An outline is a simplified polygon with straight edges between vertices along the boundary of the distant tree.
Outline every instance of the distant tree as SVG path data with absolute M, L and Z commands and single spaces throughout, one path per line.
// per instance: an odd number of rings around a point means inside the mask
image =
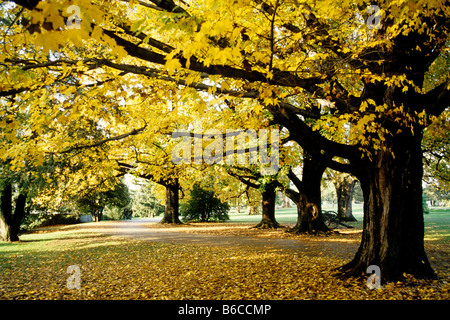
M 429 214 L 430 212 L 429 207 L 427 203 L 427 195 L 425 194 L 423 194 L 422 199 L 422 205 L 424 214 Z
M 196 183 L 190 193 L 190 198 L 182 207 L 182 215 L 185 220 L 208 221 L 224 221 L 229 220 L 228 211 L 229 211 L 229 207 L 228 203 L 224 203 L 216 196 L 214 191 L 208 190 L 202 188 L 199 183 Z
M 432 184 L 434 185 L 429 185 L 424 188 L 424 197 L 426 197 L 426 200 L 430 201 L 431 206 L 448 205 L 450 202 L 450 192 L 441 188 L 437 185 Z
M 362 203 L 364 200 L 363 196 L 363 192 L 361 188 L 361 183 L 360 185 L 359 181 L 356 181 L 355 183 L 353 195 L 353 198 L 355 202 Z
M 103 191 L 99 192 L 94 189 L 92 189 L 75 200 L 75 206 L 78 210 L 89 213 L 93 216 L 95 221 L 101 221 L 105 207 L 107 206 L 110 208 L 116 207 L 121 208 L 126 207 L 131 201 L 131 200 L 128 188 L 123 182 L 119 182 L 111 189 L 107 191 Z
M 275 176 L 265 176 L 248 168 L 240 167 L 231 168 L 231 167 L 227 169 L 229 175 L 239 180 L 247 186 L 247 190 L 258 190 L 261 195 L 262 200 L 261 204 L 262 210 L 262 221 L 253 227 L 263 229 L 276 229 L 281 226 L 276 220 L 275 213 L 276 189 L 280 184 Z M 258 206 L 250 202 L 250 198 L 247 194 L 249 200 L 248 207 L 248 215 L 258 215 Z
M 160 204 L 160 201 L 156 197 L 153 192 L 154 187 L 151 183 L 147 183 L 141 187 L 138 191 L 132 192 L 131 198 L 132 198 L 133 211 L 136 216 L 147 217 L 157 216 L 164 213 L 164 206 Z

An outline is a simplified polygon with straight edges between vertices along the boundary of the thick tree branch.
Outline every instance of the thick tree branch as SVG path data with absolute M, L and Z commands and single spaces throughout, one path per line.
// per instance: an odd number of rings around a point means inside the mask
M 241 174 L 234 172 L 231 170 L 227 170 L 227 173 L 231 176 L 237 179 L 246 185 L 255 189 L 257 189 L 261 186 L 259 185 L 261 184 L 257 183 L 258 176 L 254 176 L 250 175 L 251 176 Z M 255 182 L 250 181 L 250 180 L 254 180 Z M 240 168 L 239 168 L 237 169 L 242 169 Z
M 258 92 L 252 90 L 248 91 L 227 90 L 222 88 L 204 84 L 205 83 L 189 83 L 183 79 L 178 79 L 169 76 L 164 72 L 158 69 L 151 68 L 147 67 L 124 64 L 120 64 L 112 62 L 108 60 L 104 59 L 105 60 L 98 60 L 96 65 L 105 65 L 112 68 L 128 73 L 138 74 L 143 75 L 147 77 L 156 79 L 168 82 L 172 82 L 180 85 L 196 89 L 197 90 L 207 92 L 214 92 L 217 94 L 222 94 L 234 97 L 247 98 L 255 98 L 258 96 Z
M 273 11 L 271 22 L 270 44 L 271 54 L 270 56 L 269 69 L 271 71 L 273 67 L 274 48 L 275 35 L 274 33 L 275 29 L 275 25 L 276 13 L 278 6 L 278 2 L 277 2 Z
M 164 11 L 163 9 L 155 5 L 150 4 L 146 2 L 139 0 L 137 1 L 137 5 L 138 4 L 145 7 L 159 11 Z M 130 0 L 120 0 L 123 2 L 127 2 L 128 3 L 132 1 Z
M 135 176 L 145 179 L 150 180 L 163 186 L 166 187 L 173 185 L 175 179 L 177 179 L 176 177 L 172 178 L 156 178 L 153 174 L 149 173 L 142 173 L 136 172 L 137 167 L 134 165 L 119 161 L 117 161 L 118 169 L 117 168 L 118 171 L 126 174 L 127 173 L 133 174 Z
M 16 4 L 21 6 L 27 9 L 32 10 L 35 8 L 40 1 L 41 0 L 9 0 L 12 2 L 16 3 Z
M 188 12 L 184 9 L 181 7 L 177 5 L 171 0 L 149 0 L 153 3 L 158 7 L 168 12 L 178 13 L 186 15 L 188 17 L 190 16 Z
M 299 108 L 289 103 L 285 102 L 280 102 L 279 105 L 280 107 L 293 113 L 299 115 L 306 117 L 304 118 L 315 119 L 320 119 L 320 114 L 310 110 Z
M 275 121 L 289 130 L 290 139 L 296 142 L 310 155 L 317 161 L 320 161 L 331 168 L 344 172 L 353 173 L 356 165 L 361 158 L 361 156 L 357 146 L 348 145 L 339 143 L 329 140 L 321 135 L 319 131 L 315 131 L 302 120 L 293 112 L 280 106 L 267 105 L 266 108 L 271 112 L 275 119 Z M 349 163 L 342 163 L 334 161 L 332 157 L 338 157 L 349 160 Z
M 33 88 L 27 87 L 23 87 L 21 88 L 5 90 L 0 91 L 0 97 L 14 96 L 17 94 L 27 91 L 31 92 L 37 90 L 38 88 L 39 87 Z
M 298 204 L 300 197 L 300 193 L 292 189 L 284 187 L 285 186 L 280 186 L 282 192 L 295 203 Z
M 69 152 L 85 149 L 97 147 L 102 145 L 108 142 L 117 141 L 124 139 L 131 136 L 136 135 L 144 131 L 147 126 L 147 124 L 146 124 L 141 128 L 137 129 L 133 129 L 133 130 L 127 133 L 104 139 L 95 143 L 84 145 L 75 146 L 56 153 L 62 154 L 71 153 Z
M 288 174 L 289 179 L 290 179 L 297 189 L 298 189 L 301 193 L 304 187 L 302 182 L 293 171 L 292 168 L 290 168 Z
M 250 82 L 268 82 L 266 75 L 260 72 L 254 71 L 247 71 L 243 69 L 239 69 L 225 65 L 214 65 L 206 66 L 194 57 L 190 57 L 188 69 L 188 61 L 182 55 L 178 55 L 177 57 L 182 67 L 193 71 L 202 72 L 211 75 L 220 75 L 229 78 L 246 80 Z M 104 33 L 114 39 L 118 45 L 122 46 L 129 55 L 142 60 L 162 65 L 166 64 L 166 56 L 138 46 L 132 42 L 124 39 L 116 34 L 114 31 L 104 30 Z M 307 79 L 300 78 L 291 72 L 274 69 L 271 84 L 292 87 L 300 87 L 312 93 L 318 89 L 317 85 L 325 81 L 319 77 L 305 78 Z
M 172 52 L 175 48 L 160 41 L 150 37 L 144 33 L 142 32 L 137 33 L 132 31 L 131 30 L 131 26 L 122 24 L 118 26 L 125 31 L 126 34 L 131 35 L 143 41 L 147 44 L 162 51 L 166 53 L 168 53 Z M 104 29 L 104 33 L 108 33 L 112 32 L 105 29 Z
M 428 114 L 436 116 L 439 116 L 444 110 L 450 106 L 450 91 L 448 88 L 450 85 L 450 77 L 447 81 L 436 87 L 423 96 L 423 105 L 426 106 L 428 105 L 428 108 L 426 108 Z M 429 105 L 431 101 L 431 106 Z

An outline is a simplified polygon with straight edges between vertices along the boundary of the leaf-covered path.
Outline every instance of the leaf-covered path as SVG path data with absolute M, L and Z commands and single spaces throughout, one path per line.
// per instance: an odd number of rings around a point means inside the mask
M 176 243 L 202 245 L 210 247 L 217 246 L 235 248 L 252 248 L 256 250 L 267 249 L 272 249 L 291 250 L 302 253 L 304 255 L 324 255 L 344 259 L 351 259 L 358 247 L 359 243 L 359 239 L 354 238 L 341 241 L 319 241 L 324 238 L 317 238 L 317 242 L 310 239 L 296 237 L 290 239 L 277 236 L 276 238 L 237 234 L 221 234 L 217 230 L 213 231 L 207 228 L 194 228 L 170 227 L 158 226 L 155 219 L 134 219 L 136 220 L 116 221 L 108 221 L 97 223 L 81 225 L 82 227 L 95 232 L 111 236 L 116 236 L 146 241 L 151 241 L 169 243 Z M 248 226 L 240 226 L 239 229 L 248 229 Z M 230 227 L 224 227 L 221 229 L 237 229 Z
M 318 257 L 325 256 L 331 259 L 339 259 L 343 261 L 350 261 L 354 256 L 360 244 L 361 229 L 340 229 L 340 233 L 319 236 L 305 235 L 291 235 L 283 228 L 276 230 L 263 230 L 251 228 L 251 224 L 205 223 L 198 223 L 179 225 L 162 225 L 158 223 L 160 219 L 141 218 L 123 221 L 103 221 L 99 223 L 80 224 L 75 227 L 90 231 L 110 236 L 115 236 L 123 238 L 155 242 L 200 245 L 210 247 L 223 247 L 257 251 L 266 250 L 281 250 L 291 254 L 299 254 L 306 257 Z M 426 242 L 425 247 L 434 269 L 443 275 L 448 280 L 449 256 L 448 247 L 437 242 Z

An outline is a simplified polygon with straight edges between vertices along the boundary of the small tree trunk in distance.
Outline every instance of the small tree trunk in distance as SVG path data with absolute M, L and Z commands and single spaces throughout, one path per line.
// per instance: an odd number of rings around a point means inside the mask
M 251 205 L 249 204 L 247 208 L 248 215 L 258 215 L 259 213 L 258 206 L 256 205 Z
M 276 188 L 274 184 L 267 184 L 262 194 L 262 221 L 253 228 L 266 229 L 276 229 L 280 226 L 275 218 L 275 207 L 276 193 L 275 188 Z
M 98 222 L 102 220 L 103 212 L 103 208 L 98 208 L 100 209 L 94 209 L 93 214 L 92 214 L 94 222 Z
M 179 183 L 177 178 L 173 183 L 169 183 L 165 186 L 166 188 L 166 202 L 165 207 L 164 216 L 160 223 L 165 224 L 165 223 L 170 224 L 183 224 L 179 219 Z
M 372 162 L 367 162 L 361 169 L 358 175 L 364 195 L 364 226 L 361 244 L 353 260 L 349 263 L 340 268 L 344 275 L 359 276 L 366 273 L 367 267 L 371 265 L 376 265 L 380 267 L 382 283 L 401 280 L 404 273 L 411 274 L 417 278 L 426 279 L 437 279 L 436 275 L 431 267 L 424 249 L 424 228 L 422 204 L 422 176 L 423 172 L 422 163 L 421 134 L 416 132 L 414 136 L 406 134 L 394 138 L 391 147 L 393 154 L 389 151 L 379 151 Z
M 104 208 L 103 207 L 99 209 L 98 214 L 98 221 L 101 221 L 103 217 Z
M 338 203 L 337 214 L 340 219 L 344 221 L 357 221 L 355 217 L 353 216 L 352 211 L 352 205 L 353 191 L 356 181 L 351 175 L 347 174 L 341 174 L 346 176 L 343 176 L 339 181 L 335 183 L 337 198 Z
M 282 208 L 290 208 L 291 206 L 291 204 L 289 200 L 289 196 L 288 198 L 283 192 L 282 197 Z

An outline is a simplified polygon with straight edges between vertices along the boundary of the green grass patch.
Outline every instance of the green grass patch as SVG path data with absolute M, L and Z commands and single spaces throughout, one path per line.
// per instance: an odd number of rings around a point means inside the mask
M 425 241 L 441 241 L 447 244 L 450 240 L 450 208 L 431 208 L 429 214 L 424 214 L 425 234 Z
M 444 241 L 448 242 L 450 239 L 450 208 L 446 207 L 432 207 L 429 214 L 424 214 L 425 234 L 425 240 L 432 241 Z M 276 219 L 281 224 L 295 224 L 297 220 L 297 211 L 295 207 L 290 208 L 276 209 Z M 230 219 L 229 223 L 254 223 L 255 225 L 261 221 L 261 215 L 250 215 L 243 213 L 237 213 L 232 210 L 229 214 Z M 363 204 L 353 204 L 353 214 L 358 221 L 354 223 L 350 223 L 353 227 L 361 229 L 363 226 Z M 331 206 L 322 208 L 325 210 L 336 210 L 336 208 Z

